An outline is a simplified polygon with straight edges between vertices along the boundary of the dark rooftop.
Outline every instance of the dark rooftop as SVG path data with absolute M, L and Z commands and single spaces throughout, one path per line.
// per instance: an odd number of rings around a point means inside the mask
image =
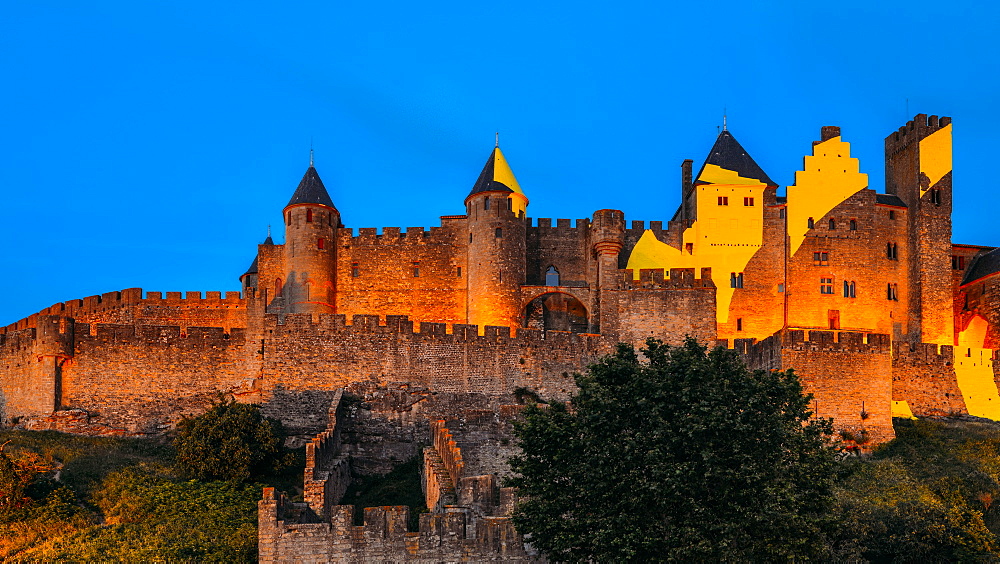
M 964 285 L 996 273 L 1000 271 L 1000 247 L 983 253 L 977 254 L 972 260 L 966 271 L 961 284 Z
M 310 166 L 304 175 L 292 197 L 286 207 L 299 204 L 318 204 L 327 206 L 336 209 L 323 183 L 314 167 Z
M 706 160 L 705 165 L 712 164 L 724 169 L 735 172 L 744 178 L 755 179 L 769 186 L 777 186 L 757 164 L 728 130 L 723 130 L 719 135 Z M 696 180 L 694 184 L 705 184 L 706 182 Z M 701 177 L 700 171 L 697 178 Z M 705 168 L 703 164 L 702 173 Z

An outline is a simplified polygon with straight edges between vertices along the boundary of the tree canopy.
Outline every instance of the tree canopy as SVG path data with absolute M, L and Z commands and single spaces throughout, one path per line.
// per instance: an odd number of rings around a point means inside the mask
M 670 347 L 650 338 L 641 359 L 632 346 L 620 343 L 616 353 L 591 366 L 587 374 L 574 376 L 579 390 L 569 403 L 553 403 L 548 407 L 530 406 L 516 431 L 522 454 L 510 460 L 516 476 L 510 480 L 523 498 L 515 514 L 515 523 L 532 545 L 558 561 L 773 560 L 814 556 L 822 552 L 831 505 L 836 449 L 828 442 L 833 428 L 829 420 L 812 418 L 810 403 L 793 371 L 749 371 L 735 353 L 720 348 L 709 352 L 691 338 L 681 347 Z
M 231 400 L 224 400 L 200 416 L 183 419 L 178 426 L 178 433 L 174 441 L 177 452 L 177 465 L 179 470 L 188 477 L 205 480 L 216 480 L 247 481 L 280 469 L 285 463 L 281 450 L 284 434 L 280 421 L 263 417 L 258 405 L 237 403 Z

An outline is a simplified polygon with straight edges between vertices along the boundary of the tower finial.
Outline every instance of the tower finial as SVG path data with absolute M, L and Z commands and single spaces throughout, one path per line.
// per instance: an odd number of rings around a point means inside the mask
M 724 108 L 723 123 L 722 127 L 723 131 L 727 131 L 727 109 L 725 106 Z
M 496 132 L 496 142 L 495 147 L 498 148 L 499 148 L 499 132 Z
M 314 156 L 313 143 L 313 139 L 311 136 L 310 141 L 310 164 L 309 162 L 310 167 L 314 167 Z
M 268 224 L 267 229 L 267 237 L 270 238 L 271 236 L 271 226 L 272 225 Z

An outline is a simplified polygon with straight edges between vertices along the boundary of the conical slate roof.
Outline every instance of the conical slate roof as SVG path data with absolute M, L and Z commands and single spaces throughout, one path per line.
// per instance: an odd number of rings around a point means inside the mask
M 728 182 L 725 178 L 748 180 L 754 180 L 769 186 L 777 186 L 757 164 L 728 130 L 723 130 L 719 135 L 694 183 L 695 184 L 714 184 L 743 183 L 747 182 Z M 723 174 L 719 174 L 721 168 Z
M 252 263 L 243 276 L 245 276 L 250 274 L 254 274 L 258 273 L 258 256 L 255 256 Z
M 512 192 L 524 195 L 524 194 L 516 180 L 513 173 L 500 149 L 496 147 L 491 153 L 479 177 L 470 192 L 469 196 L 482 192 L 493 191 Z
M 327 206 L 336 209 L 327 191 L 314 166 L 310 166 L 304 175 L 292 197 L 286 207 L 299 204 L 318 204 Z

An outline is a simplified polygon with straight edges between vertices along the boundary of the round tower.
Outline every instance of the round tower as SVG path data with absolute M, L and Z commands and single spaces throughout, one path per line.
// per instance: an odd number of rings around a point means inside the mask
M 619 264 L 619 254 L 624 245 L 625 235 L 625 226 L 624 213 L 619 210 L 604 209 L 595 211 L 590 229 L 591 243 L 596 257 L 598 270 L 597 299 L 593 302 L 590 320 L 593 332 L 617 333 L 620 329 L 617 325 L 617 305 L 614 301 L 615 295 L 611 291 L 620 289 Z
M 281 292 L 284 304 L 283 310 L 288 313 L 335 313 L 335 277 L 336 255 L 335 234 L 340 225 L 340 215 L 333 203 L 314 166 L 310 165 L 295 192 L 283 211 L 285 226 L 284 261 L 284 277 Z
M 529 202 L 517 182 L 498 145 L 493 151 L 473 188 L 465 201 L 467 213 L 468 323 L 482 326 L 491 325 L 519 327 L 521 322 L 520 288 L 525 282 L 526 260 L 526 208 Z

